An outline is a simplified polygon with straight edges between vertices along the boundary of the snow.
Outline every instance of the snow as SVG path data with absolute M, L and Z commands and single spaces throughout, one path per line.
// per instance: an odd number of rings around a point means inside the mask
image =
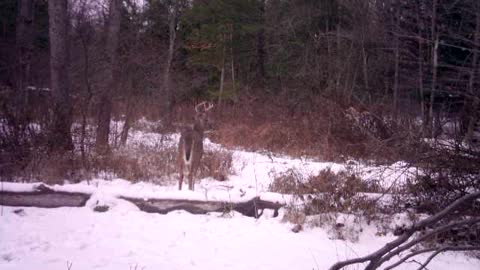
M 68 262 L 72 264 L 72 269 L 267 269 L 326 269 L 337 260 L 364 255 L 373 251 L 392 239 L 392 236 L 381 237 L 373 236 L 374 229 L 369 227 L 365 229 L 357 243 L 330 239 L 326 231 L 320 228 L 307 229 L 297 234 L 290 231 L 291 224 L 279 222 L 279 218 L 263 217 L 257 220 L 233 213 L 231 217 L 223 217 L 217 213 L 206 215 L 193 215 L 179 211 L 164 215 L 144 213 L 128 202 L 113 199 L 111 211 L 103 213 L 93 212 L 90 207 L 45 209 L 33 208 L 24 208 L 24 215 L 15 214 L 12 207 L 3 207 L 0 226 L 0 269 L 6 270 L 23 269 L 33 269 L 66 270 Z M 478 269 L 478 261 L 448 252 L 434 260 L 429 268 L 440 270 L 453 268 L 461 270 Z M 415 269 L 416 264 L 408 264 L 398 269 Z
M 410 175 L 418 172 L 401 161 L 389 166 L 371 167 L 353 161 L 342 164 L 276 155 L 269 153 L 256 153 L 234 148 L 233 153 L 234 175 L 230 175 L 226 182 L 218 182 L 208 178 L 197 181 L 194 192 L 185 189 L 178 192 L 174 174 L 170 184 L 161 186 L 151 182 L 131 182 L 111 176 L 100 176 L 87 182 L 50 186 L 55 190 L 93 194 L 85 207 L 45 209 L 38 208 L 0 207 L 0 270 L 36 269 L 73 269 L 276 269 L 326 269 L 338 260 L 365 255 L 376 250 L 395 238 L 391 233 L 379 234 L 375 224 L 367 225 L 351 216 L 337 215 L 337 222 L 345 223 L 345 230 L 352 234 L 354 241 L 340 240 L 328 226 L 318 227 L 307 226 L 299 233 L 292 233 L 293 224 L 282 221 L 282 209 L 279 217 L 273 219 L 273 213 L 267 210 L 258 221 L 235 212 L 227 214 L 215 213 L 204 215 L 193 215 L 179 210 L 165 215 L 145 213 L 129 202 L 119 199 L 120 195 L 141 198 L 169 198 L 173 199 L 246 201 L 256 196 L 268 200 L 286 203 L 292 200 L 291 195 L 271 193 L 268 188 L 277 174 L 293 169 L 306 176 L 317 174 L 320 170 L 329 169 L 333 171 L 351 170 L 367 180 L 378 181 L 385 188 L 404 183 Z M 179 134 L 160 135 L 152 131 L 133 130 L 129 135 L 128 147 L 160 149 L 164 147 L 175 147 Z M 439 256 L 429 265 L 429 269 L 446 270 L 453 268 L 460 270 L 480 269 L 479 261 L 458 253 L 446 253 Z M 40 184 L 1 183 L 3 191 L 30 191 Z M 392 217 L 392 226 L 410 222 L 405 214 Z M 109 211 L 102 213 L 94 212 L 93 208 L 99 203 L 110 206 Z M 206 140 L 206 150 L 225 150 L 222 146 Z M 403 265 L 397 269 L 416 269 L 419 265 L 412 263 Z M 142 120 L 144 126 L 156 127 L 151 123 Z M 420 261 L 426 260 L 426 255 L 416 258 Z

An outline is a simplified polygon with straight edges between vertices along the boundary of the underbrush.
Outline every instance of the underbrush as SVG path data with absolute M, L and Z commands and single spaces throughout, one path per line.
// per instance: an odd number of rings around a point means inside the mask
M 228 178 L 228 176 L 234 174 L 232 152 L 224 150 L 217 150 L 209 151 L 207 150 L 204 154 L 202 160 L 202 165 L 200 169 L 200 178 L 210 177 L 216 180 L 221 181 L 226 181 Z
M 218 109 L 220 113 L 214 114 L 216 125 L 212 138 L 217 142 L 230 147 L 236 147 L 240 146 L 246 149 L 255 151 L 262 150 L 294 156 L 308 156 L 324 160 L 343 162 L 349 158 L 373 161 L 380 163 L 390 163 L 424 149 L 415 138 L 419 131 L 417 126 L 407 121 L 394 123 L 390 116 L 390 112 L 382 107 L 376 108 L 372 106 L 371 111 L 360 112 L 344 104 L 339 104 L 329 99 L 318 97 L 309 101 L 303 106 L 280 96 L 277 100 L 239 100 L 234 105 Z
M 96 174 L 103 172 L 111 173 L 116 177 L 128 180 L 133 182 L 146 181 L 153 181 L 159 183 L 165 183 L 170 175 L 175 171 L 176 150 L 172 148 L 154 149 L 145 148 L 141 149 L 120 148 L 113 151 L 109 155 L 99 156 L 96 155 L 92 157 L 91 166 L 91 170 Z
M 59 154 L 49 152 L 43 141 L 38 139 L 35 133 L 26 133 L 21 141 L 11 134 L 4 132 L 0 142 L 4 145 L 0 153 L 0 180 L 5 181 L 28 182 L 40 181 L 49 184 L 59 184 L 65 182 L 77 182 L 94 178 L 122 178 L 133 182 L 148 181 L 163 185 L 168 184 L 174 184 L 177 180 L 177 153 L 176 142 L 169 136 L 156 133 L 162 127 L 152 122 L 140 121 L 135 127 L 136 136 L 148 136 L 144 138 L 130 138 L 131 142 L 124 146 L 117 144 L 116 140 L 119 136 L 120 127 L 114 128 L 111 137 L 112 146 L 108 154 L 98 155 L 94 150 L 94 131 L 89 125 L 81 148 L 80 129 L 74 125 L 74 136 L 75 150 Z M 233 172 L 232 161 L 232 153 L 224 150 L 210 150 L 206 149 L 201 162 L 201 166 L 196 177 L 204 178 L 209 177 L 219 181 L 225 181 Z
M 289 194 L 293 194 L 293 200 L 286 208 L 284 220 L 302 226 L 318 226 L 326 228 L 330 233 L 331 237 L 338 239 L 347 239 L 352 241 L 356 241 L 362 229 L 362 224 L 370 222 L 379 218 L 381 212 L 380 207 L 376 200 L 364 193 L 373 192 L 377 192 L 382 189 L 374 183 L 370 183 L 366 182 L 354 174 L 347 171 L 342 171 L 335 173 L 328 169 L 320 171 L 317 175 L 304 176 L 302 173 L 294 169 L 290 169 L 285 172 L 278 174 L 274 179 L 270 187 L 271 191 Z
M 176 147 L 164 147 L 157 149 L 135 149 L 125 148 L 114 151 L 110 156 L 98 157 L 93 168 L 97 172 L 104 171 L 112 173 L 117 177 L 125 179 L 133 182 L 144 181 L 151 181 L 162 185 L 175 183 L 177 180 L 177 151 Z M 198 174 L 195 178 L 205 178 L 210 177 L 221 182 L 227 180 L 228 176 L 233 173 L 232 162 L 232 153 L 227 151 L 219 150 L 214 151 L 205 151 Z

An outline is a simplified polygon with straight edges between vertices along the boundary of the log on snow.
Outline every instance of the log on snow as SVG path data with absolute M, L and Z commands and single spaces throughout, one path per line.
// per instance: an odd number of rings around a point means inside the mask
M 151 213 L 167 214 L 172 211 L 179 210 L 183 210 L 193 214 L 205 214 L 209 212 L 228 212 L 234 210 L 246 216 L 258 218 L 262 215 L 264 209 L 269 209 L 274 210 L 274 217 L 278 216 L 278 209 L 284 206 L 281 203 L 262 200 L 258 197 L 256 197 L 248 201 L 242 202 L 209 201 L 177 199 L 144 199 L 124 197 L 119 197 L 136 205 L 140 210 Z
M 90 194 L 79 193 L 59 191 L 56 191 L 42 184 L 34 189 L 33 191 L 22 192 L 0 191 L 0 205 L 9 206 L 38 207 L 45 208 L 68 207 L 80 207 L 85 206 L 86 202 L 90 198 Z
M 145 212 L 152 213 L 166 214 L 172 211 L 179 210 L 183 210 L 193 214 L 205 214 L 209 212 L 223 212 L 236 211 L 246 216 L 258 218 L 263 214 L 264 209 L 269 209 L 274 210 L 274 217 L 278 216 L 278 209 L 285 205 L 276 202 L 266 201 L 256 197 L 244 202 L 208 201 L 181 199 L 136 198 L 120 196 L 119 199 L 126 200 L 136 205 L 141 210 Z M 43 184 L 30 191 L 23 191 L 19 192 L 11 191 L 0 191 L 0 205 L 8 206 L 31 207 L 49 208 L 64 207 L 84 207 L 92 194 L 73 192 L 57 191 Z M 104 211 L 109 211 L 107 207 Z

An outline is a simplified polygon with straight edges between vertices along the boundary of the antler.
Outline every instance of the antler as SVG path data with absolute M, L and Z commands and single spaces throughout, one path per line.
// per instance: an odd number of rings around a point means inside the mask
M 207 101 L 205 101 L 203 102 L 202 102 L 195 106 L 195 110 L 198 114 L 199 111 L 199 109 L 202 105 L 203 107 L 206 102 Z
M 214 105 L 212 103 L 208 103 L 205 101 L 203 102 L 202 102 L 195 106 L 195 110 L 198 114 L 200 111 L 199 112 L 201 106 L 203 110 L 205 112 L 206 112 L 212 109 Z
M 214 104 L 209 102 L 208 101 L 207 106 L 204 106 L 204 111 L 207 112 L 211 110 L 214 106 Z

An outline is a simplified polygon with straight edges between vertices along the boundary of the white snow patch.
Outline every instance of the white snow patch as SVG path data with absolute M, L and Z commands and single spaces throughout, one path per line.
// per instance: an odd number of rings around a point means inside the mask
M 164 215 L 150 214 L 139 211 L 128 202 L 110 201 L 114 205 L 111 211 L 100 213 L 93 212 L 90 207 L 45 209 L 25 208 L 23 216 L 13 213 L 14 207 L 3 207 L 0 219 L 0 270 L 35 269 L 66 270 L 68 263 L 72 263 L 72 269 L 133 269 L 136 265 L 138 269 L 308 269 L 326 269 L 338 260 L 364 255 L 377 249 L 392 239 L 392 236 L 376 237 L 363 232 L 357 243 L 329 239 L 329 235 L 322 229 L 309 229 L 297 234 L 290 232 L 291 225 L 268 215 L 257 220 L 235 213 L 229 218 L 222 217 L 216 213 L 205 215 L 193 215 L 180 211 Z M 479 262 L 459 254 L 446 253 L 441 255 L 430 265 L 429 269 L 448 270 L 454 267 L 459 270 L 469 270 L 478 269 Z M 416 265 L 406 264 L 398 269 L 415 269 Z M 424 260 L 425 256 L 418 258 Z

